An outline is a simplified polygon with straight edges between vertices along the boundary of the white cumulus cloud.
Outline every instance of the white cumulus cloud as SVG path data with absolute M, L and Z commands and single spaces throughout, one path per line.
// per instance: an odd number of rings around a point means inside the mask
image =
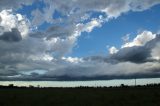
M 144 45 L 149 41 L 155 38 L 156 36 L 156 34 L 151 33 L 153 32 L 147 31 L 143 31 L 143 32 L 137 35 L 133 40 L 133 41 L 125 43 L 123 46 L 122 44 L 122 48 L 128 47 L 139 46 L 143 46 Z
M 0 32 L 1 36 L 4 32 L 8 32 L 10 31 L 14 28 L 17 28 L 20 33 L 21 33 L 22 37 L 23 38 L 24 38 L 28 35 L 29 31 L 29 24 L 26 18 L 20 14 L 14 14 L 12 10 L 4 10 L 0 12 L 0 20 L 1 18 L 0 23 Z

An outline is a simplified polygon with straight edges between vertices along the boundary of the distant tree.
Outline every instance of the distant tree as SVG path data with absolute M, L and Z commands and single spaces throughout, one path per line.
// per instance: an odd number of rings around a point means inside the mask
M 125 87 L 125 85 L 123 84 L 121 84 L 120 87 Z
M 7 86 L 11 87 L 14 87 L 14 84 L 10 84 Z
M 29 88 L 34 88 L 34 86 L 33 85 L 29 85 Z
M 40 85 L 37 85 L 38 88 L 40 88 Z

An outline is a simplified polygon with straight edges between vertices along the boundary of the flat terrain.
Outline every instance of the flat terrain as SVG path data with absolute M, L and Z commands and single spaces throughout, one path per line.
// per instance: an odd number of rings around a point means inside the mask
M 36 88 L 0 88 L 0 106 L 160 106 L 160 87 L 121 87 L 117 88 L 42 88 L 44 89 Z

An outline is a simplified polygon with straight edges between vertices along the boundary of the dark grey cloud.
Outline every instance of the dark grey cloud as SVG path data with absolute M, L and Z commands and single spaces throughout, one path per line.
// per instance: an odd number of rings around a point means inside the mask
M 41 32 L 43 31 L 34 32 L 30 33 L 30 35 L 29 36 L 37 38 L 47 38 L 45 39 L 49 40 L 53 38 L 57 38 L 66 39 L 68 37 L 73 35 L 74 33 L 75 27 L 77 26 L 73 25 L 68 26 L 70 25 L 64 26 L 66 25 L 60 26 L 62 25 L 58 25 L 56 26 L 52 26 L 47 29 L 48 30 Z
M 140 63 L 149 61 L 150 57 L 151 59 L 151 54 L 152 50 L 160 40 L 160 36 L 158 35 L 157 34 L 156 38 L 148 42 L 143 46 L 139 46 L 127 47 L 121 49 L 116 53 L 110 56 L 111 59 L 114 59 L 120 61 L 120 62 L 125 61 L 135 62 L 136 63 Z
M 9 42 L 17 42 L 22 40 L 22 38 L 21 33 L 17 30 L 19 29 L 14 28 L 9 32 L 5 32 L 1 35 L 0 36 L 0 40 L 3 40 Z
M 143 47 L 133 46 L 135 47 L 130 47 L 124 48 L 120 50 L 115 54 L 112 55 L 111 58 L 117 60 L 121 62 L 122 61 L 128 61 L 137 63 L 146 62 L 148 57 L 150 57 L 150 50 L 144 47 Z
M 47 29 L 46 34 L 47 39 L 50 39 L 56 37 L 62 38 L 62 39 L 72 35 L 73 33 L 74 27 L 76 26 L 72 26 L 66 25 L 68 26 L 53 26 Z

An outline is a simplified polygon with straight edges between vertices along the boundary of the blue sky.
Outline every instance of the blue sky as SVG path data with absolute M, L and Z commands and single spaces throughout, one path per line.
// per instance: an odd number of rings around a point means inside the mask
M 160 0 L 100 0 L 102 1 L 94 0 L 67 0 L 63 1 L 57 0 L 17 0 L 13 2 L 9 0 L 0 0 L 0 46 L 0 71 L 0 79 L 7 80 L 43 80 L 41 81 L 50 80 L 90 80 L 113 79 L 129 79 L 137 77 L 138 78 L 154 78 L 160 76 L 160 38 L 158 34 L 160 33 L 160 23 L 159 19 L 160 15 L 159 11 L 160 9 Z

